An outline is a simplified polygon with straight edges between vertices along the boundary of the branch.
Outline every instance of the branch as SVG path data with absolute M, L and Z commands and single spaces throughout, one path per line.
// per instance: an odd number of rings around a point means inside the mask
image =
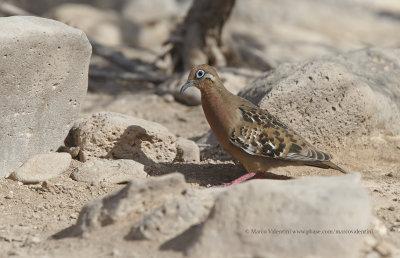
M 145 64 L 142 63 L 142 62 L 126 58 L 124 55 L 110 47 L 101 44 L 89 36 L 88 37 L 88 38 L 92 46 L 93 50 L 94 53 L 108 60 L 114 64 L 127 71 L 140 73 L 147 74 L 146 70 L 148 70 L 151 65 Z

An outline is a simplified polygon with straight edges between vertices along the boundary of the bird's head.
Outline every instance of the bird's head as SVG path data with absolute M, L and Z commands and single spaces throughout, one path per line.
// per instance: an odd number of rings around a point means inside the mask
M 208 88 L 216 87 L 220 84 L 220 80 L 216 71 L 213 67 L 212 67 L 208 65 L 204 64 L 202 65 L 198 65 L 193 68 L 190 73 L 187 81 L 181 88 L 180 92 L 181 94 L 188 88 L 192 86 L 197 87 L 200 91 L 204 91 Z

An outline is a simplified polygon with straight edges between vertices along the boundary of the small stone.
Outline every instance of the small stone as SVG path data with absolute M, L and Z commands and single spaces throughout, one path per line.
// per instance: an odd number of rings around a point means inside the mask
M 163 98 L 167 103 L 171 103 L 175 101 L 173 100 L 175 100 L 173 95 L 171 94 L 165 94 L 163 97 Z
M 99 182 L 119 183 L 123 183 L 132 180 L 140 178 L 146 178 L 147 174 L 145 171 L 145 166 L 142 164 L 133 160 L 124 159 L 114 160 L 102 159 L 96 158 L 92 158 L 81 164 L 76 168 L 75 168 L 71 175 L 71 178 L 77 181 L 90 183 L 94 185 L 101 183 Z
M 390 172 L 388 173 L 384 175 L 388 177 L 393 177 L 393 172 Z
M 113 249 L 110 254 L 110 256 L 115 257 L 117 257 L 121 255 L 120 251 L 116 250 L 118 249 Z
M 79 154 L 80 148 L 78 147 L 72 147 L 62 146 L 56 151 L 61 152 L 65 152 L 70 154 L 72 158 L 76 158 Z
M 13 199 L 14 197 L 14 192 L 13 191 L 9 191 L 9 192 L 5 197 L 5 199 Z
M 48 154 L 39 154 L 34 156 L 29 159 L 20 167 L 16 171 L 11 174 L 11 178 L 15 180 L 30 184 L 34 183 L 38 183 L 52 178 L 57 176 L 67 170 L 69 167 L 72 159 L 70 154 L 66 153 L 50 153 Z
M 40 243 L 41 240 L 39 240 L 41 239 L 35 236 L 28 236 L 25 240 L 22 246 L 24 247 L 26 246 L 30 246 L 34 244 Z
M 395 210 L 395 207 L 393 206 L 391 206 L 387 208 L 388 210 L 393 211 Z
M 200 162 L 200 150 L 197 144 L 193 141 L 183 138 L 179 137 L 176 142 L 177 154 L 175 160 L 175 161 L 184 162 L 193 162 L 197 163 Z
M 78 218 L 78 214 L 76 213 L 72 213 L 71 215 L 70 213 L 70 218 L 73 219 L 77 219 Z

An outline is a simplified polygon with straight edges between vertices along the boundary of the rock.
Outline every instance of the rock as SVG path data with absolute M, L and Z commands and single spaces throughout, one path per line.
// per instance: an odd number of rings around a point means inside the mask
M 200 162 L 200 150 L 196 143 L 193 141 L 180 137 L 178 137 L 176 142 L 177 148 L 177 157 L 176 155 L 175 161 L 184 162 L 193 162 L 197 163 Z
M 85 205 L 80 212 L 76 225 L 66 229 L 56 234 L 54 238 L 60 238 L 76 236 L 87 236 L 105 226 L 112 229 L 131 228 L 129 232 L 124 233 L 124 240 L 151 240 L 159 243 L 175 236 L 183 232 L 192 226 L 205 220 L 208 216 L 217 196 L 226 189 L 221 188 L 207 189 L 188 189 L 182 174 L 175 173 L 159 177 L 152 177 L 144 179 L 133 180 L 124 188 L 109 194 L 96 198 Z
M 175 99 L 188 105 L 197 105 L 201 104 L 201 95 L 199 90 L 194 87 L 191 87 L 186 90 L 184 94 L 180 94 L 180 88 L 187 80 L 189 72 L 186 72 L 179 76 L 175 76 L 163 83 L 157 87 L 157 93 L 162 95 L 167 94 L 172 94 L 175 98 Z M 223 67 L 218 67 L 218 73 L 225 87 L 230 91 L 235 94 L 236 94 L 249 83 L 262 73 L 258 72 L 260 71 L 243 68 Z
M 144 165 L 132 160 L 121 159 L 117 160 L 100 159 L 96 158 L 92 158 L 87 161 L 81 164 L 75 168 L 71 175 L 71 178 L 77 181 L 83 182 L 87 182 L 93 184 L 97 184 L 101 182 L 116 183 L 122 183 L 130 181 L 134 179 L 142 178 L 146 178 L 147 176 Z
M 9 191 L 9 193 L 5 196 L 3 197 L 6 199 L 13 199 L 14 197 L 14 192 L 13 191 Z
M 300 63 L 279 66 L 277 69 L 265 74 L 244 88 L 239 95 L 249 99 L 255 103 L 259 103 L 260 107 L 267 110 L 315 144 L 327 145 L 333 147 L 343 146 L 347 142 L 352 145 L 360 136 L 371 134 L 378 131 L 393 135 L 400 133 L 400 107 L 399 103 L 400 89 L 400 79 L 397 75 L 400 71 L 400 49 L 395 50 L 374 48 L 370 48 L 345 54 L 317 59 Z
M 80 151 L 79 147 L 74 147 L 60 146 L 60 148 L 56 151 L 61 152 L 66 152 L 70 154 L 72 158 L 74 158 L 78 157 Z
M 91 52 L 91 46 L 83 32 L 52 20 L 35 17 L 15 17 L 0 18 L 0 25 L 2 33 L 0 48 L 0 56 L 2 60 L 0 67 L 1 74 L 0 78 L 0 115 L 1 119 L 0 126 L 0 178 L 13 171 L 29 158 L 35 155 L 57 150 L 61 145 L 78 114 L 80 106 L 86 95 L 88 76 L 88 68 Z
M 174 200 L 168 201 L 158 208 L 151 214 L 146 217 L 131 229 L 128 237 L 135 240 L 164 240 L 172 236 L 178 235 L 191 226 L 199 223 L 205 219 L 209 213 L 209 209 L 206 208 L 203 203 L 198 200 L 183 199 Z
M 112 10 L 103 10 L 89 5 L 76 3 L 69 3 L 65 4 L 61 4 L 50 11 L 49 16 L 54 19 L 58 20 L 72 26 L 76 27 L 82 30 L 98 42 L 103 44 L 113 46 L 120 45 L 122 42 L 122 33 L 119 24 L 119 17 L 117 13 Z
M 37 244 L 41 242 L 41 239 L 39 237 L 35 236 L 29 236 L 24 240 L 24 244 L 23 242 L 22 247 L 31 246 L 35 244 Z
M 71 235 L 79 235 L 86 234 L 102 226 L 108 225 L 127 220 L 131 220 L 133 223 L 147 214 L 152 212 L 153 210 L 167 201 L 178 197 L 185 193 L 186 186 L 183 175 L 176 173 L 159 177 L 144 179 L 140 179 L 130 182 L 126 187 L 95 199 L 86 204 L 82 209 L 79 215 L 78 220 L 72 231 Z
M 185 240 L 179 244 L 189 257 L 231 257 L 235 256 L 258 257 L 357 257 L 359 251 L 366 235 L 356 231 L 369 229 L 369 224 L 371 217 L 371 207 L 367 193 L 360 184 L 360 174 L 355 174 L 335 177 L 313 177 L 297 179 L 286 181 L 264 180 L 255 180 L 234 186 L 219 195 L 209 216 L 205 222 L 188 230 L 181 235 L 162 245 L 164 249 L 178 239 Z M 355 230 L 354 233 L 339 232 L 341 230 Z
M 171 162 L 175 159 L 177 151 L 176 148 L 176 138 L 163 126 L 157 123 L 117 113 L 102 112 L 90 115 L 77 121 L 71 130 L 65 144 L 71 146 L 78 146 L 80 149 L 80 158 L 82 162 L 91 157 L 125 159 L 132 159 L 142 164 L 149 165 L 160 162 Z
M 13 172 L 10 177 L 18 181 L 25 183 L 38 183 L 55 177 L 66 171 L 69 167 L 72 160 L 71 155 L 67 153 L 51 153 L 47 154 L 39 154 L 34 156 L 30 158 L 20 167 Z

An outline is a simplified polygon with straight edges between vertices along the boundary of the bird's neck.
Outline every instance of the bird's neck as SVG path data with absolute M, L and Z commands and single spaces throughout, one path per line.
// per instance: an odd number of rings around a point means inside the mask
M 231 93 L 221 86 L 221 88 L 210 87 L 201 90 L 201 98 L 203 110 L 210 126 L 219 141 L 226 141 L 229 137 L 225 137 L 230 133 L 231 128 L 228 125 L 234 124 L 236 119 L 237 114 L 235 109 L 230 105 L 234 97 L 237 97 Z

